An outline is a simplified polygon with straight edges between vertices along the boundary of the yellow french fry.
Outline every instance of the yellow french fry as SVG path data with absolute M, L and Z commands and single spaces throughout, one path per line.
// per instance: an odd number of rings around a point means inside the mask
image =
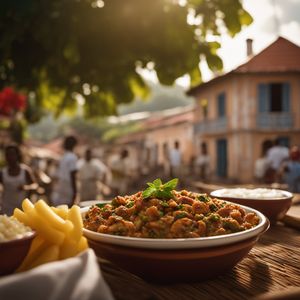
M 64 233 L 52 227 L 46 222 L 45 222 L 43 218 L 37 214 L 36 209 L 31 209 L 33 210 L 28 211 L 27 215 L 31 220 L 32 224 L 32 228 L 37 231 L 37 233 L 41 235 L 44 239 L 50 243 L 58 245 L 60 245 L 64 242 L 65 235 Z
M 79 241 L 77 246 L 78 250 L 78 254 L 79 253 L 87 249 L 88 247 L 88 243 L 86 238 L 82 236 Z
M 68 205 L 64 204 L 62 204 L 55 207 L 59 208 L 58 209 L 68 212 L 69 209 Z
M 33 268 L 42 264 L 51 262 L 55 261 L 59 259 L 59 246 L 57 245 L 52 245 L 48 247 L 29 265 L 29 268 Z
M 56 229 L 60 231 L 67 232 L 74 228 L 73 227 L 72 223 L 70 221 L 66 221 L 58 215 L 47 205 L 45 201 L 41 200 L 39 200 L 34 206 L 38 215 L 40 216 L 47 222 Z
M 50 207 L 43 200 L 39 200 L 35 205 L 28 199 L 25 199 L 22 204 L 23 211 L 19 209 L 14 209 L 14 216 L 20 221 L 29 226 L 37 232 L 37 236 L 33 241 L 28 254 L 16 272 L 20 272 L 37 266 L 41 264 L 74 256 L 88 248 L 87 239 L 82 236 L 83 226 L 82 218 L 80 212 L 80 208 L 75 205 L 70 209 L 65 205 L 57 207 Z
M 51 208 L 53 211 L 54 212 L 59 216 L 65 220 L 67 219 L 68 213 L 68 206 L 66 205 L 60 205 L 62 206 L 54 207 L 52 206 Z
M 32 223 L 30 219 L 28 218 L 27 214 L 24 213 L 24 212 L 17 208 L 15 208 L 14 211 L 13 216 L 21 222 L 26 225 L 31 227 Z
M 74 240 L 67 236 L 60 248 L 60 259 L 64 259 L 77 255 L 78 251 L 78 243 L 74 241 Z
M 73 205 L 70 209 L 68 213 L 68 219 L 72 222 L 74 227 L 69 233 L 70 238 L 74 240 L 75 242 L 79 242 L 80 238 L 82 237 L 83 225 L 82 219 L 81 217 L 80 210 L 79 206 L 75 205 Z
M 32 202 L 28 199 L 27 198 L 23 200 L 22 204 L 22 208 L 25 213 L 26 213 L 32 209 L 34 208 L 34 206 Z
M 32 242 L 28 253 L 27 255 L 20 266 L 16 271 L 17 272 L 21 272 L 29 269 L 29 267 L 36 258 L 48 247 L 49 247 L 49 243 L 48 243 L 40 236 L 36 236 Z

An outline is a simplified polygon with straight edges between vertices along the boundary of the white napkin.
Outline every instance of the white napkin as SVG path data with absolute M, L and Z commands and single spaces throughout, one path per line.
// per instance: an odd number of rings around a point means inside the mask
M 79 255 L 65 260 L 45 264 L 28 271 L 0 278 L 0 299 L 7 299 L 22 300 L 27 299 L 40 300 L 113 300 L 112 294 L 102 275 L 98 262 L 93 250 L 89 249 Z

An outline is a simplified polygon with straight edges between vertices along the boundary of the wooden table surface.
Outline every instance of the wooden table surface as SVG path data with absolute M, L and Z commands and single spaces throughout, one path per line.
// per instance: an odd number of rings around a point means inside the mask
M 257 299 L 266 293 L 271 296 L 263 299 L 275 299 L 274 294 L 296 290 L 297 296 L 288 298 L 287 296 L 277 299 L 300 299 L 300 231 L 286 226 L 279 222 L 277 225 L 272 225 L 270 229 L 263 235 L 255 246 L 245 258 L 233 269 L 226 274 L 211 280 L 200 282 L 184 284 L 164 285 L 160 285 L 147 282 L 127 272 L 120 269 L 105 261 L 100 262 L 102 272 L 116 299 L 116 300 L 145 299 L 178 299 L 182 300 L 199 299 Z

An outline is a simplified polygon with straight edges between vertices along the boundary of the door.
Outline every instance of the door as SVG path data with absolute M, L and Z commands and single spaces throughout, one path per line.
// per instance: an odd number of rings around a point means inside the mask
M 222 177 L 227 177 L 227 140 L 225 139 L 220 139 L 218 140 L 217 141 L 217 176 Z

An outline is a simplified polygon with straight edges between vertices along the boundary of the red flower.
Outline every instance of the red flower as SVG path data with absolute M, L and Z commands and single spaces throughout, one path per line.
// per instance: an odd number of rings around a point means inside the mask
M 19 111 L 24 111 L 26 107 L 26 96 L 22 94 L 20 94 L 16 92 L 10 87 L 5 87 L 0 93 L 0 115 L 11 115 L 16 112 Z

